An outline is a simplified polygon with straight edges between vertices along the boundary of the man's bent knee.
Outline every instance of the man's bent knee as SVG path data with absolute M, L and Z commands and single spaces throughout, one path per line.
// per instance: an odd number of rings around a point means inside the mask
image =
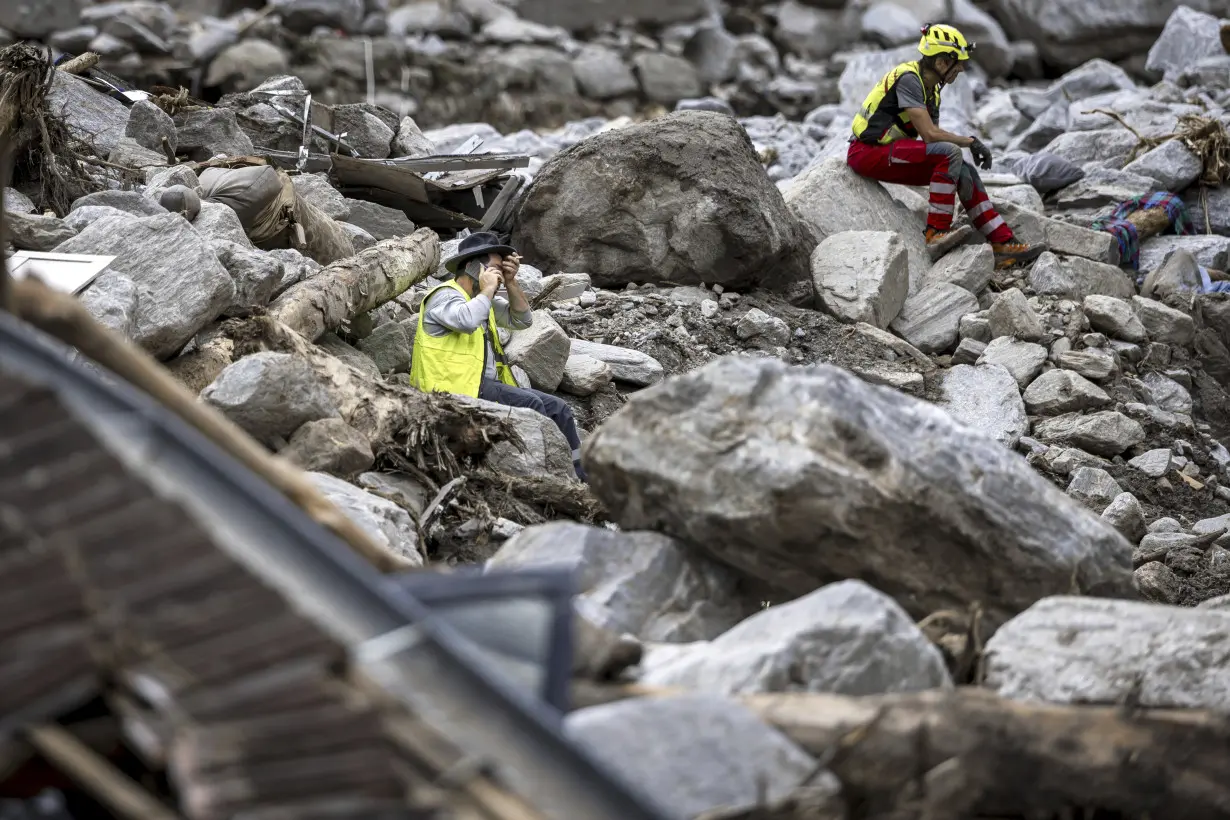
M 961 172 L 964 165 L 964 160 L 962 149 L 954 143 L 948 142 L 934 142 L 928 144 L 926 150 L 927 154 L 936 157 L 943 157 L 947 159 L 949 164 L 948 174 L 956 179 Z

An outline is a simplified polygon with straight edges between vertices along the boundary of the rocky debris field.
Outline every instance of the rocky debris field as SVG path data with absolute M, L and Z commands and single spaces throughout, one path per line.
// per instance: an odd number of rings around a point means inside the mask
M 931 263 L 922 242 L 926 191 L 862 180 L 844 165 L 847 123 L 870 82 L 910 53 L 918 19 L 937 17 L 924 2 L 734 4 L 696 24 L 705 4 L 630 4 L 656 39 L 608 19 L 596 3 L 417 2 L 399 7 L 287 0 L 266 17 L 201 0 L 190 24 L 164 3 L 128 2 L 82 7 L 56 0 L 43 20 L 5 8 L 0 23 L 16 33 L 104 51 L 117 67 L 162 72 L 190 42 L 227 98 L 215 107 L 125 106 L 57 72 L 48 113 L 93 144 L 87 192 L 58 209 L 27 179 L 4 191 L 9 242 L 17 249 L 117 256 L 80 298 L 96 318 L 161 360 L 186 385 L 269 448 L 308 471 L 319 488 L 406 568 L 485 563 L 489 571 L 562 563 L 578 573 L 577 610 L 590 624 L 641 643 L 640 658 L 608 672 L 650 694 L 574 711 L 568 730 L 684 817 L 818 794 L 827 816 L 841 817 L 860 777 L 755 704 L 774 694 L 935 697 L 969 684 L 1022 704 L 1222 710 L 1230 683 L 1230 449 L 1230 295 L 1205 291 L 1201 271 L 1230 269 L 1230 200 L 1226 189 L 1230 87 L 1216 4 L 1081 1 L 1069 16 L 1013 0 L 953 5 L 987 61 L 945 93 L 945 127 L 981 134 L 996 154 L 989 196 L 1021 237 L 1051 247 L 1029 267 L 999 270 L 980 238 Z M 377 205 L 343 196 L 322 173 L 295 176 L 294 190 L 346 230 L 357 253 L 324 266 L 292 248 L 259 250 L 229 207 L 206 199 L 193 221 L 163 210 L 158 195 L 173 183 L 200 190 L 201 160 L 292 146 L 293 134 L 264 115 L 257 89 L 331 90 L 351 141 L 373 157 L 448 153 L 478 135 L 485 151 L 525 151 L 533 157 L 511 229 L 535 325 L 502 338 L 521 383 L 565 397 L 582 425 L 589 488 L 575 481 L 566 442 L 548 418 L 475 400 L 428 398 L 407 386 L 417 311 L 458 242 Z M 813 89 L 773 118 L 688 109 L 649 119 L 594 117 L 539 131 L 508 129 L 507 109 L 486 106 L 491 121 L 459 122 L 415 96 L 418 83 L 447 74 L 474 37 L 479 67 L 499 55 L 542 83 L 573 77 L 609 116 L 620 96 L 669 104 L 728 83 L 776 102 L 793 81 Z M 1136 270 L 1093 220 L 1123 200 L 1162 190 L 1184 197 L 1197 232 L 1146 237 Z M 364 104 L 351 65 L 366 41 L 384 82 L 395 63 L 409 76 L 403 98 Z M 625 91 L 592 95 L 580 68 L 610 52 L 606 80 L 633 63 Z M 843 25 L 885 48 L 844 53 Z M 1042 171 L 1058 157 L 1080 177 L 1058 186 Z M 1040 58 L 1063 74 L 1023 84 Z M 532 85 L 503 87 L 510 99 L 534 101 Z M 654 97 L 653 77 L 681 84 Z M 1144 815 L 1131 804 L 1086 804 Z

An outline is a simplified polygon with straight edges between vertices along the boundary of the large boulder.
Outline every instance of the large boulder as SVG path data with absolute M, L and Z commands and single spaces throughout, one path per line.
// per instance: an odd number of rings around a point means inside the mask
M 924 223 L 915 213 L 895 199 L 880 183 L 860 176 L 851 170 L 842 156 L 828 158 L 813 166 L 795 179 L 784 192 L 785 201 L 811 232 L 817 245 L 836 234 L 848 231 L 889 231 L 897 233 L 906 249 L 911 293 L 918 289 L 931 266 L 923 235 Z
M 1198 11 L 1226 14 L 1226 0 L 990 0 L 990 10 L 1017 39 L 1035 42 L 1045 62 L 1062 67 L 1076 67 L 1095 57 L 1116 60 L 1147 53 L 1154 44 L 1171 14 L 1182 4 Z
M 831 236 L 819 245 L 811 256 L 811 268 L 819 300 L 823 306 L 845 321 L 868 323 L 884 330 L 896 317 L 905 301 L 909 286 L 908 265 L 905 247 L 896 233 L 884 231 L 850 231 Z
M 1001 621 L 1042 597 L 1076 588 L 1090 594 L 1133 595 L 1130 545 L 1113 528 L 1076 504 L 993 437 L 965 427 L 940 408 L 830 366 L 790 367 L 776 360 L 724 356 L 699 369 L 635 394 L 584 443 L 585 461 L 593 489 L 622 528 L 656 530 L 681 539 L 778 588 L 801 595 L 834 580 L 858 577 L 897 599 L 913 616 L 981 601 L 992 621 Z
M 799 298 L 810 300 L 813 294 L 808 266 L 809 247 L 806 232 L 788 210 L 777 187 L 767 178 L 745 131 L 730 116 L 704 111 L 681 111 L 650 122 L 595 135 L 557 154 L 541 168 L 517 215 L 511 243 L 550 272 L 564 270 L 589 272 L 596 286 L 621 286 L 630 282 L 709 283 L 740 290 L 760 284 L 781 289 L 800 288 Z
M 949 688 L 952 684 L 941 653 L 895 601 L 859 580 L 834 583 L 796 600 L 766 608 L 714 640 L 684 645 L 651 648 L 642 664 L 640 682 L 653 686 L 677 687 L 726 695 L 791 691 L 827 692 L 850 695 L 867 695 Z
M 115 276 L 128 276 L 137 286 L 140 297 L 136 318 L 135 341 L 153 355 L 162 359 L 169 358 L 234 302 L 237 286 L 208 242 L 181 215 L 164 213 L 156 216 L 106 216 L 86 226 L 82 232 L 58 246 L 55 252 L 116 256 L 99 280 Z

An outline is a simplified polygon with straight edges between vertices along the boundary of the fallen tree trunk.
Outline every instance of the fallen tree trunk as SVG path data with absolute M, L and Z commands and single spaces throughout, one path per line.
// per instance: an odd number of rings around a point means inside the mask
M 1005 700 L 985 690 L 971 689 L 861 698 L 816 694 L 750 695 L 743 702 L 828 766 L 840 780 L 852 817 L 956 819 L 974 816 L 1047 816 L 1077 807 L 1121 812 L 1130 817 L 1180 817 L 1192 820 L 1230 817 L 1230 718 L 1204 711 L 1134 710 L 1129 707 L 1047 705 Z
M 319 339 L 324 333 L 338 328 L 358 315 L 386 303 L 435 271 L 439 263 L 439 241 L 433 230 L 422 228 L 403 238 L 384 241 L 353 256 L 330 264 L 313 277 L 293 285 L 269 306 L 269 316 L 312 341 Z

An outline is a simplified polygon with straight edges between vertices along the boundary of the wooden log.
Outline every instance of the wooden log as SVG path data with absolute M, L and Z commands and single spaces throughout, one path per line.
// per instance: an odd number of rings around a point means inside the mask
M 269 306 L 269 316 L 312 341 L 318 339 L 327 332 L 339 328 L 357 315 L 384 304 L 436 271 L 440 254 L 438 237 L 431 229 L 422 228 L 405 237 L 383 241 L 353 256 L 328 265 L 315 276 L 292 286 Z
M 1141 241 L 1160 234 L 1170 226 L 1171 220 L 1163 207 L 1156 207 L 1136 211 L 1128 215 L 1126 219 L 1136 227 L 1138 235 Z
M 978 814 L 997 816 L 1045 816 L 1075 807 L 1121 812 L 1132 817 L 1181 817 L 1192 820 L 1230 817 L 1230 717 L 1202 711 L 1137 711 L 1130 707 L 1053 705 L 1008 701 L 982 689 L 859 698 L 816 694 L 748 695 L 743 702 L 813 755 L 825 761 L 862 817 L 925 817 L 937 820 L 956 820 Z
M 9 297 L 11 310 L 14 314 L 73 347 L 146 393 L 196 428 L 218 446 L 285 495 L 319 524 L 332 532 L 380 570 L 390 572 L 412 567 L 410 561 L 379 546 L 356 524 L 320 493 L 300 469 L 276 458 L 217 410 L 199 401 L 160 366 L 158 362 L 117 333 L 98 324 L 85 308 L 73 297 L 53 291 L 34 277 L 11 282 Z

